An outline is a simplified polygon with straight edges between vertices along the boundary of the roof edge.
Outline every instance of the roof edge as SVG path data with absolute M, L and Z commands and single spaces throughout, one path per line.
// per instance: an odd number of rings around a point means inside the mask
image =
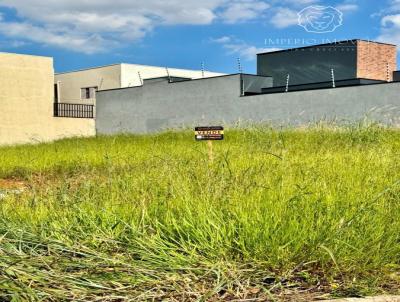
M 11 55 L 26 56 L 31 57 L 44 58 L 54 60 L 54 58 L 50 56 L 36 55 L 28 54 L 18 53 L 6 52 L 0 51 L 0 54 Z
M 142 67 L 165 68 L 168 68 L 172 70 L 178 70 L 196 72 L 201 72 L 201 70 L 179 68 L 164 66 L 166 67 L 160 66 L 149 65 L 130 63 L 113 63 L 115 64 L 104 65 L 86 68 L 79 69 L 75 70 L 57 73 L 55 75 L 69 74 L 70 73 L 81 72 L 91 70 L 105 68 L 109 67 L 118 66 L 128 65 Z M 212 71 L 208 70 L 204 70 L 204 72 L 215 73 L 217 73 L 223 75 L 226 73 Z
M 329 43 L 318 44 L 300 47 L 297 47 L 285 49 L 275 51 L 259 53 L 256 56 L 263 55 L 274 53 L 286 52 L 298 49 L 314 48 L 315 47 L 322 46 L 335 45 L 344 43 L 348 42 L 347 43 L 351 42 L 354 43 L 361 41 L 376 44 L 388 45 L 396 47 L 398 46 L 395 44 L 386 43 L 382 42 L 368 40 L 362 39 L 351 39 L 347 40 L 343 40 Z
M 123 64 L 121 63 L 113 63 L 115 64 L 104 65 L 93 67 L 79 69 L 75 70 L 68 71 L 56 73 L 54 74 L 57 75 L 72 73 L 85 71 L 89 70 L 105 68 L 110 67 L 121 65 Z

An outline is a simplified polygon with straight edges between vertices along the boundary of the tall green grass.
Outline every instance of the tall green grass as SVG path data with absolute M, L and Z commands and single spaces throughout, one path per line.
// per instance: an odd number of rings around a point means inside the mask
M 263 127 L 244 130 L 228 130 L 226 141 L 214 143 L 215 162 L 208 162 L 206 143 L 194 142 L 192 131 L 171 132 L 150 136 L 120 136 L 65 140 L 49 144 L 0 148 L 0 178 L 24 180 L 29 186 L 22 195 L 12 194 L 0 202 L 0 298 L 14 301 L 37 300 L 102 300 L 106 301 L 166 299 L 173 301 L 259 298 L 282 299 L 285 292 L 293 296 L 314 292 L 320 295 L 347 296 L 399 291 L 400 243 L 400 132 L 375 126 L 352 126 L 344 128 L 313 127 L 299 130 L 293 129 L 275 130 Z

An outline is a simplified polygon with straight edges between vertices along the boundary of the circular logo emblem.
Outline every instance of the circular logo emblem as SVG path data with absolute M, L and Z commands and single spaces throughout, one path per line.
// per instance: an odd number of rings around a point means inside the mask
M 309 6 L 304 9 L 298 13 L 298 24 L 302 27 L 308 32 L 315 33 L 326 33 L 335 31 L 337 27 L 341 26 L 343 23 L 343 13 L 337 9 L 331 6 Z

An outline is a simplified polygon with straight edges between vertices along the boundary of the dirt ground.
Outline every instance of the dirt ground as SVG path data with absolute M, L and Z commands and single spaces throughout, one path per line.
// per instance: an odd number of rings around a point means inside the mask
M 0 179 L 0 190 L 22 190 L 26 188 L 27 186 L 27 184 L 22 181 L 11 179 Z

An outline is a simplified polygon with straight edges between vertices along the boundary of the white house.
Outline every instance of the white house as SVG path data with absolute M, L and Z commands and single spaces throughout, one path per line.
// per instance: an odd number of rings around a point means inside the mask
M 55 94 L 56 102 L 61 103 L 86 104 L 94 104 L 96 91 L 131 87 L 143 85 L 145 80 L 164 77 L 168 77 L 176 80 L 178 77 L 180 80 L 205 78 L 223 75 L 225 74 L 199 70 L 190 70 L 171 68 L 122 63 L 117 64 L 80 70 L 55 74 Z

